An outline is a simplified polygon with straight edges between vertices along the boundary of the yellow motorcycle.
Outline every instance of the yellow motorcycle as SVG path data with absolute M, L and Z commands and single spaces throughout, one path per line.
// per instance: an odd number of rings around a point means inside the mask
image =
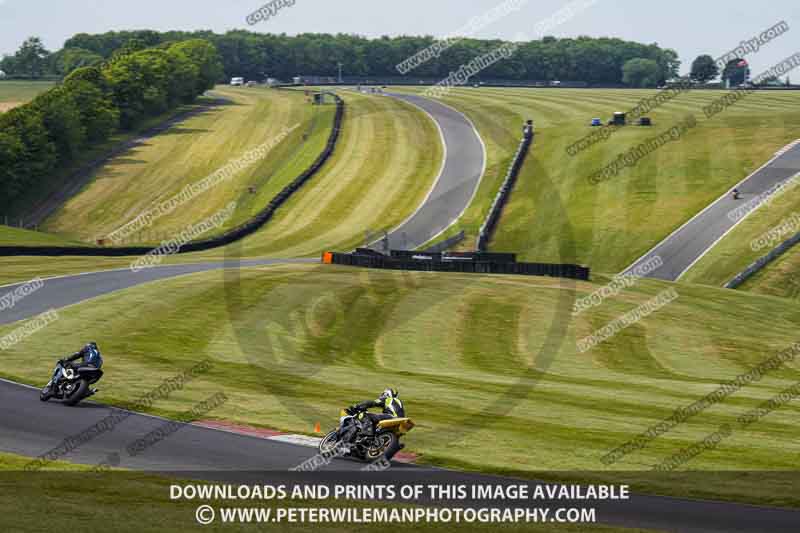
M 319 451 L 321 455 L 330 456 L 352 457 L 362 460 L 372 462 L 384 456 L 388 461 L 405 446 L 400 441 L 400 437 L 410 431 L 415 425 L 411 419 L 406 417 L 382 420 L 378 422 L 374 435 L 370 436 L 364 433 L 362 421 L 365 410 L 343 410 L 340 414 L 340 420 L 339 427 L 328 433 L 319 444 Z

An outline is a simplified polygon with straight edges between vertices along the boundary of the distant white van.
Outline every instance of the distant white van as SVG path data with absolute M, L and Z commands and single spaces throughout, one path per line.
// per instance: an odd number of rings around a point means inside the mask
M 233 86 L 240 86 L 244 85 L 244 78 L 242 77 L 233 77 L 231 80 L 230 85 Z

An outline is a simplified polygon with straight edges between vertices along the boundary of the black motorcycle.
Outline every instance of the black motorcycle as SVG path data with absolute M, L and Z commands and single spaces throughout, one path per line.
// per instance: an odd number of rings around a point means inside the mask
M 368 421 L 362 421 L 360 416 L 363 411 L 349 409 L 341 412 L 339 427 L 326 435 L 319 444 L 319 452 L 324 455 L 336 455 L 346 457 L 351 457 L 371 462 L 383 457 L 389 460 L 405 446 L 400 441 L 400 437 L 410 431 L 415 425 L 411 419 L 406 417 L 386 419 L 378 422 L 374 435 L 367 435 L 364 430 Z
M 52 398 L 62 400 L 65 405 L 73 406 L 82 400 L 96 393 L 98 390 L 90 387 L 102 377 L 103 373 L 101 369 L 91 366 L 76 366 L 60 361 L 54 370 L 54 376 L 40 392 L 40 401 L 47 401 Z

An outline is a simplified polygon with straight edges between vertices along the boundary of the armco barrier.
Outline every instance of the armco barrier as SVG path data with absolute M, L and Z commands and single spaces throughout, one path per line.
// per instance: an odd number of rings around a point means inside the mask
M 187 253 L 207 250 L 223 246 L 237 241 L 255 232 L 262 227 L 287 200 L 311 178 L 315 175 L 332 154 L 338 139 L 344 115 L 344 101 L 336 95 L 336 109 L 333 127 L 323 151 L 309 167 L 276 195 L 267 206 L 246 222 L 216 237 L 190 242 L 182 246 L 177 253 Z M 107 248 L 97 247 L 19 246 L 0 246 L 0 256 L 95 256 L 110 257 L 144 255 L 153 250 L 153 247 L 111 247 Z
M 524 126 L 523 137 L 517 151 L 514 156 L 511 164 L 500 190 L 496 196 L 485 220 L 480 229 L 476 245 L 476 249 L 480 251 L 485 251 L 498 222 L 503 209 L 509 197 L 534 138 L 534 131 L 532 123 L 530 121 Z
M 322 259 L 323 263 L 372 268 L 397 270 L 450 272 L 494 274 L 511 274 L 555 277 L 582 280 L 589 280 L 590 269 L 582 266 L 567 264 L 518 263 L 514 261 L 483 260 L 482 254 L 478 253 L 475 259 L 451 260 L 414 259 L 407 256 L 402 252 L 392 256 L 387 256 L 375 253 L 365 254 L 355 253 L 351 254 L 343 253 L 325 252 Z M 430 255 L 432 254 L 417 253 L 421 255 Z
M 743 271 L 736 276 L 723 287 L 733 289 L 738 287 L 747 280 L 787 251 L 794 246 L 800 241 L 800 232 L 790 238 L 784 241 L 779 245 L 768 253 L 757 260 L 750 265 Z

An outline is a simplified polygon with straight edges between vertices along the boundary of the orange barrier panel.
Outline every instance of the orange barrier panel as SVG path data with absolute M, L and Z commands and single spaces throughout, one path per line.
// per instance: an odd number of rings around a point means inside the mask
M 333 254 L 330 252 L 326 252 L 323 254 L 323 258 L 322 262 L 325 264 L 332 264 L 333 260 Z

